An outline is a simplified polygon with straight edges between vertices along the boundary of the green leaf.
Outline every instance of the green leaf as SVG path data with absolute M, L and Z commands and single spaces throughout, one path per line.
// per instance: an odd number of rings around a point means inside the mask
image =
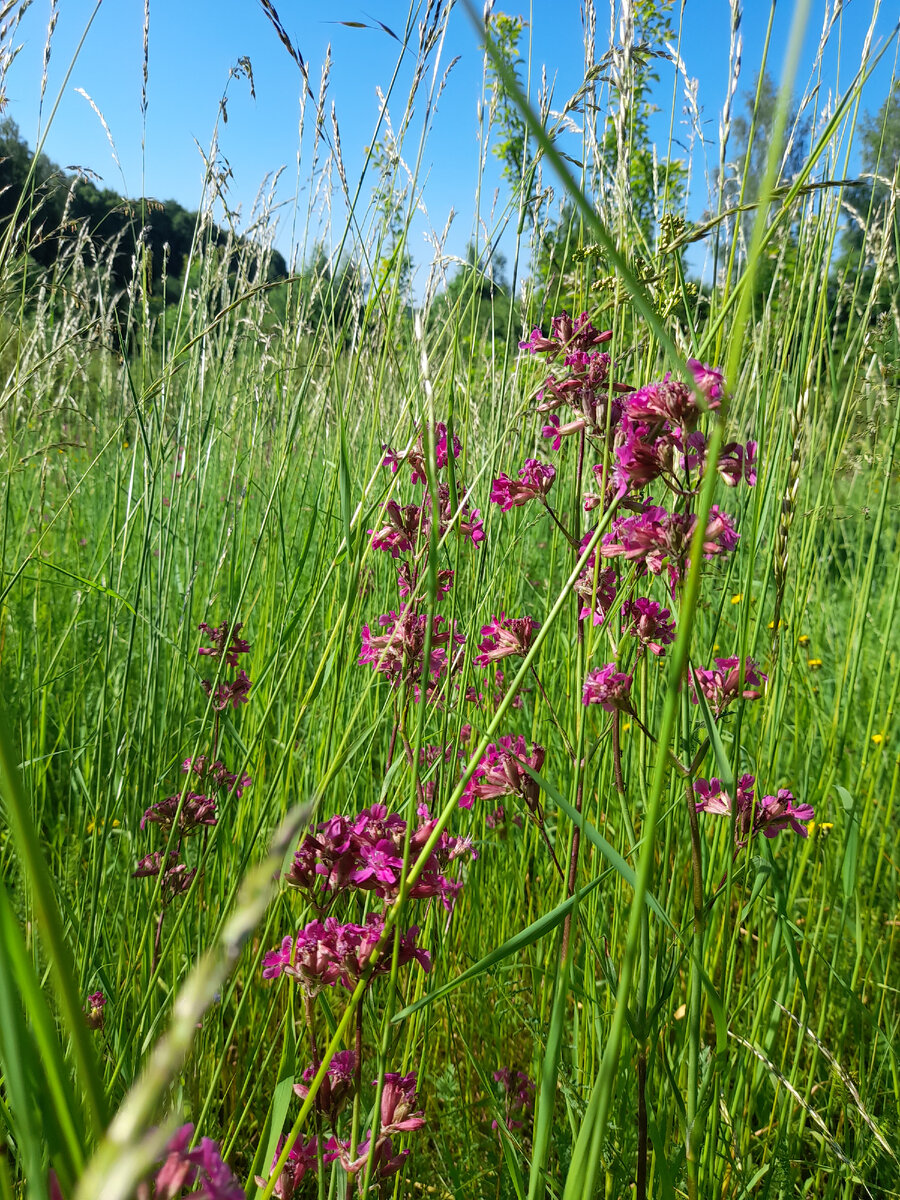
M 478 977 L 547 935 L 559 926 L 580 900 L 593 891 L 605 876 L 599 876 L 546 914 L 513 936 L 454 979 L 395 1014 L 392 1021 L 395 1025 L 421 1009 L 450 994 L 464 984 Z
M 636 883 L 636 877 L 633 869 L 624 858 L 599 832 L 596 828 L 565 799 L 558 790 L 528 764 L 520 761 L 519 766 L 535 779 L 543 790 L 573 823 L 577 825 L 588 840 L 601 854 L 609 864 L 629 885 L 634 890 Z M 649 906 L 671 931 L 678 932 L 676 927 L 653 894 L 648 890 L 646 899 Z
M 546 1048 L 541 1071 L 540 1091 L 534 1120 L 532 1157 L 528 1189 L 528 1200 L 539 1200 L 546 1192 L 545 1170 L 549 1152 L 556 1097 L 559 1058 L 566 1021 L 566 1003 L 568 992 L 571 955 L 561 962 L 557 975 Z

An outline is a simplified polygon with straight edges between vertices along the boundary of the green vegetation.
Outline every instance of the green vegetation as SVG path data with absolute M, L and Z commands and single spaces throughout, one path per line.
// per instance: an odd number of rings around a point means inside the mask
M 465 265 L 435 261 L 413 300 L 407 239 L 440 72 L 431 71 L 449 9 L 438 3 L 411 22 L 400 54 L 419 56 L 412 95 L 387 98 L 397 136 L 373 130 L 366 167 L 378 181 L 324 248 L 311 233 L 287 275 L 263 218 L 242 237 L 212 219 L 218 192 L 211 174 L 197 213 L 137 209 L 31 159 L 8 122 L 3 170 L 23 186 L 4 195 L 0 312 L 2 511 L 0 798 L 0 1197 L 77 1200 L 292 1195 L 272 1167 L 282 1142 L 299 1197 L 609 1198 L 884 1197 L 900 1195 L 898 898 L 900 381 L 897 88 L 865 118 L 867 61 L 826 113 L 824 62 L 804 96 L 760 71 L 755 106 L 719 156 L 721 169 L 701 227 L 685 220 L 687 180 L 673 141 L 663 171 L 647 159 L 651 68 L 673 31 L 670 5 L 641 4 L 621 46 L 589 46 L 582 89 L 552 109 L 579 115 L 580 153 L 547 105 L 521 106 L 525 28 L 494 13 L 499 42 L 485 77 L 483 147 L 498 146 L 511 187 L 490 221 L 480 193 Z M 670 610 L 673 637 L 633 637 L 630 604 L 643 597 Z M 575 362 L 534 336 L 566 307 L 609 336 L 553 325 Z M 647 402 L 684 407 L 639 419 L 634 392 L 673 373 Z M 690 282 L 691 242 L 710 247 L 716 278 Z M 295 936 L 326 916 L 354 927 L 337 949 L 330 932 Z M 644 521 L 646 500 L 666 508 L 664 552 Z M 688 359 L 723 368 L 726 386 L 693 375 Z M 310 107 L 319 155 L 331 125 Z M 844 183 L 852 143 L 861 155 L 857 182 Z M 784 164 L 790 125 L 809 132 Z M 264 5 L 280 39 L 299 61 L 272 5 Z M 496 251 L 505 228 L 515 232 L 515 257 Z

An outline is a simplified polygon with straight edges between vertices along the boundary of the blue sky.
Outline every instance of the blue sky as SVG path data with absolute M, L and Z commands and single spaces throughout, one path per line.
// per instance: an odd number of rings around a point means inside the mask
M 64 79 L 95 5 L 85 0 L 62 0 L 51 50 L 44 118 L 62 88 L 62 97 L 44 148 L 61 165 L 79 164 L 99 173 L 107 185 L 134 197 L 144 194 L 197 207 L 204 168 L 198 146 L 208 147 L 229 69 L 244 55 L 253 65 L 256 99 L 242 79 L 229 84 L 228 124 L 220 129 L 220 149 L 232 169 L 230 201 L 247 215 L 264 176 L 285 166 L 277 197 L 284 203 L 277 246 L 290 256 L 290 205 L 296 189 L 300 75 L 256 0 L 151 0 L 148 105 L 145 140 L 141 112 L 143 6 L 139 0 L 102 2 L 65 86 Z M 387 88 L 398 56 L 399 45 L 380 29 L 349 28 L 339 22 L 383 22 L 402 34 L 408 7 L 399 0 L 331 0 L 326 4 L 297 0 L 275 0 L 284 25 L 308 63 L 314 91 L 329 41 L 334 54 L 329 93 L 336 107 L 345 162 L 352 190 L 379 114 L 376 87 Z M 410 246 L 417 261 L 430 261 L 433 252 L 424 239 L 429 227 L 442 230 L 452 207 L 457 214 L 446 249 L 461 256 L 471 234 L 478 165 L 477 106 L 482 93 L 482 59 L 475 31 L 462 5 L 453 10 L 441 62 L 459 57 L 444 90 L 424 156 L 426 218 L 416 216 Z M 728 81 L 729 11 L 727 0 L 684 0 L 681 52 L 688 76 L 696 78 L 710 168 L 715 161 L 718 120 Z M 533 7 L 513 0 L 498 0 L 497 7 L 528 19 L 534 40 L 533 79 L 539 80 L 541 63 L 555 81 L 559 103 L 577 89 L 583 73 L 583 35 L 579 0 L 534 0 Z M 32 145 L 38 130 L 40 86 L 49 1 L 35 0 L 19 30 L 20 53 L 8 78 L 8 112 Z M 841 91 L 854 75 L 872 10 L 872 0 L 848 0 L 826 56 L 825 90 Z M 763 0 L 744 0 L 741 92 L 752 87 L 761 58 L 769 5 Z M 674 67 L 662 61 L 654 135 L 665 145 L 672 108 Z M 874 112 L 885 97 L 896 63 L 894 42 L 868 85 L 863 107 Z M 814 0 L 797 92 L 806 85 L 827 6 L 826 0 Z M 769 64 L 776 76 L 781 70 L 793 5 L 782 0 L 777 9 Z M 699 216 L 707 199 L 699 150 L 694 159 L 695 184 L 690 215 Z M 391 116 L 399 122 L 410 76 L 411 54 L 401 70 Z M 489 160 L 482 209 L 489 212 L 495 187 L 503 188 L 498 162 Z M 876 45 L 891 37 L 897 10 L 885 3 L 876 26 Z M 678 81 L 674 108 L 676 138 L 687 139 L 683 85 Z M 598 56 L 609 44 L 609 6 L 598 0 Z M 103 126 L 77 88 L 87 92 L 105 117 L 122 169 L 116 167 Z M 301 189 L 306 187 L 309 144 L 304 144 L 300 173 Z M 420 112 L 406 151 L 414 156 Z

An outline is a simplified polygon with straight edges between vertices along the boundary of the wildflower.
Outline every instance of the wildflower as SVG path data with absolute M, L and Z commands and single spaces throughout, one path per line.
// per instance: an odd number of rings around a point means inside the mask
M 720 400 L 724 393 L 724 375 L 719 369 L 711 367 L 694 359 L 689 359 L 686 364 L 694 377 L 695 385 L 700 393 L 705 396 L 710 403 L 710 407 L 719 407 L 716 402 Z
M 618 588 L 615 568 L 607 568 L 596 573 L 592 563 L 582 573 L 575 582 L 573 590 L 585 602 L 579 612 L 578 619 L 583 620 L 591 615 L 595 626 L 600 625 L 612 607 Z
M 731 597 L 731 601 L 732 605 L 740 604 L 743 600 L 743 593 L 737 593 Z
M 400 554 L 411 553 L 416 549 L 421 538 L 427 536 L 428 516 L 426 506 L 410 505 L 402 506 L 393 500 L 389 500 L 382 510 L 382 526 L 377 530 L 369 530 L 372 548 L 388 552 L 395 560 Z
M 519 342 L 519 349 L 527 350 L 532 354 L 542 354 L 551 360 L 568 351 L 587 351 L 610 340 L 613 336 L 612 331 L 598 332 L 589 320 L 586 312 L 573 319 L 564 311 L 551 320 L 551 332 L 549 336 L 544 336 L 540 328 L 534 328 L 528 340 Z
M 400 466 L 405 460 L 411 468 L 411 480 L 413 484 L 419 482 L 425 484 L 427 480 L 426 467 L 426 429 L 422 428 L 411 448 L 405 454 L 399 453 L 386 445 L 382 445 L 384 456 L 381 466 L 390 466 L 392 474 L 396 474 Z M 435 459 L 437 470 L 445 467 L 451 455 L 454 459 L 458 458 L 462 448 L 461 440 L 455 435 L 449 440 L 446 423 L 441 422 L 434 425 Z
M 357 1158 L 350 1159 L 351 1142 L 333 1137 L 324 1145 L 324 1158 L 326 1162 L 338 1161 L 347 1174 L 353 1176 L 365 1167 L 371 1158 L 373 1166 L 372 1179 L 377 1180 L 386 1179 L 398 1172 L 411 1151 L 406 1149 L 395 1155 L 390 1136 L 379 1135 L 372 1149 L 370 1129 L 365 1139 L 357 1147 Z
M 293 1143 L 289 1151 L 287 1160 L 275 1185 L 272 1195 L 280 1200 L 292 1200 L 306 1173 L 314 1174 L 317 1170 L 318 1160 L 318 1139 L 314 1137 L 304 1144 L 298 1139 Z M 269 1172 L 274 1170 L 283 1150 L 285 1140 L 283 1135 L 278 1142 L 276 1151 Z M 264 1188 L 268 1181 L 257 1175 L 255 1180 L 259 1188 Z
M 215 659 L 223 658 L 226 665 L 233 668 L 238 666 L 238 655 L 249 652 L 250 647 L 248 642 L 238 637 L 239 632 L 243 627 L 243 623 L 237 623 L 231 626 L 226 622 L 219 626 L 214 628 L 203 622 L 198 627 L 213 643 L 212 647 L 200 646 L 197 653 L 202 656 L 209 656 Z
M 94 1031 L 102 1031 L 104 1027 L 104 1010 L 107 1000 L 101 989 L 90 995 L 87 1000 L 86 1021 L 89 1028 Z
M 880 745 L 884 740 L 884 733 L 876 733 L 871 738 L 872 742 L 876 745 Z
M 418 1102 L 416 1091 L 417 1077 L 414 1072 L 402 1077 L 397 1073 L 385 1073 L 380 1105 L 381 1133 L 389 1135 L 397 1133 L 410 1132 L 422 1127 L 426 1124 L 421 1112 L 414 1111 Z M 377 1085 L 377 1080 L 372 1082 Z
M 621 403 L 625 414 L 634 420 L 651 421 L 667 421 L 680 428 L 691 430 L 695 428 L 703 410 L 695 393 L 685 384 L 667 375 L 663 381 L 649 384 L 623 397 Z M 712 403 L 707 407 L 718 408 L 718 403 Z
M 333 987 L 338 984 L 352 991 L 366 969 L 384 931 L 384 917 L 370 912 L 364 925 L 342 924 L 333 918 L 328 918 L 323 922 L 315 920 L 297 932 L 296 938 L 285 937 L 279 947 L 267 953 L 263 961 L 263 978 L 272 979 L 286 974 L 296 979 L 309 994 L 315 994 L 324 987 Z M 431 968 L 431 959 L 427 952 L 416 944 L 419 926 L 412 926 L 404 935 L 398 935 L 393 929 L 378 959 L 373 975 L 390 971 L 394 941 L 399 940 L 398 961 L 401 966 L 415 959 L 427 973 Z
M 716 716 L 720 716 L 730 702 L 739 698 L 752 700 L 760 698 L 762 685 L 769 677 L 760 671 L 757 663 L 749 656 L 744 662 L 742 674 L 740 657 L 715 658 L 715 669 L 692 668 L 690 674 L 691 702 L 698 703 L 696 691 L 697 684 Z
M 467 784 L 459 803 L 460 807 L 471 809 L 474 799 L 496 799 L 506 795 L 520 795 L 532 811 L 537 810 L 539 787 L 525 767 L 540 771 L 545 758 L 545 749 L 534 743 L 530 756 L 524 737 L 503 736 L 496 743 L 488 745 L 485 753 Z
M 511 1132 L 523 1128 L 534 1112 L 535 1084 L 525 1072 L 505 1067 L 493 1072 L 493 1079 L 501 1085 L 504 1094 L 505 1122 L 507 1129 Z M 494 1120 L 491 1127 L 498 1130 L 498 1122 Z
M 556 470 L 552 465 L 541 464 L 538 460 L 529 458 L 519 473 L 520 483 L 502 473 L 493 483 L 490 497 L 491 501 L 500 505 L 501 511 L 506 512 L 515 506 L 523 505 L 533 498 L 546 496 L 554 482 Z
M 647 504 L 638 514 L 615 519 L 610 530 L 602 539 L 601 554 L 607 558 L 621 556 L 657 576 L 668 567 L 671 575 L 676 579 L 681 577 L 688 565 L 688 554 L 697 519 L 695 514 L 671 513 L 661 507 Z M 730 518 L 715 505 L 710 510 L 703 546 L 704 557 L 709 558 L 732 551 L 736 546 L 739 537 Z
M 808 645 L 810 641 L 810 636 L 805 634 L 798 637 L 798 644 L 804 647 Z
M 480 653 L 473 659 L 476 665 L 484 667 L 495 661 L 511 656 L 522 656 L 526 654 L 536 632 L 541 627 L 531 617 L 507 618 L 502 611 L 499 617 L 493 616 L 490 623 L 481 628 L 483 640 L 478 646 Z
M 654 655 L 661 656 L 664 652 L 664 646 L 674 641 L 676 633 L 675 622 L 669 620 L 670 610 L 662 608 L 659 603 L 643 597 L 630 602 L 623 606 L 622 615 L 625 620 L 630 622 L 627 632 L 640 640 L 642 649 L 650 650 Z
M 612 713 L 618 709 L 628 711 L 632 710 L 629 696 L 633 677 L 616 671 L 616 662 L 612 662 L 588 672 L 583 687 L 583 701 L 584 705 L 599 704 L 606 711 Z
M 417 614 L 405 607 L 399 615 L 393 611 L 379 618 L 378 623 L 386 632 L 375 636 L 368 625 L 363 625 L 361 649 L 357 665 L 369 665 L 388 679 L 392 686 L 398 686 L 404 681 L 419 683 L 425 680 L 435 684 L 448 666 L 448 651 L 463 646 L 466 638 L 456 632 L 455 623 L 446 623 L 443 616 L 435 615 L 432 622 L 430 658 L 427 664 L 423 661 L 428 618 L 426 614 Z M 455 654 L 449 662 L 450 671 L 455 670 L 461 658 Z
M 243 703 L 248 703 L 248 693 L 251 686 L 251 681 L 242 668 L 234 681 L 218 683 L 213 692 L 213 685 L 204 679 L 201 683 L 208 696 L 212 698 L 213 707 L 218 711 L 222 711 L 231 703 L 236 710 Z
M 320 1085 L 315 1098 L 315 1105 L 318 1110 L 326 1114 L 333 1123 L 354 1089 L 357 1057 L 354 1051 L 346 1051 L 335 1054 L 328 1065 L 327 1072 Z M 311 1083 L 318 1071 L 314 1065 L 310 1065 L 303 1073 L 303 1083 L 294 1084 L 293 1091 L 304 1100 L 310 1089 L 305 1085 Z
M 814 818 L 814 810 L 810 804 L 796 804 L 792 792 L 781 788 L 775 796 L 768 795 L 754 803 L 755 778 L 745 773 L 737 782 L 735 802 L 724 790 L 722 781 L 716 778 L 708 780 L 699 779 L 694 782 L 694 793 L 701 798 L 695 802 L 696 811 L 717 815 L 730 816 L 735 812 L 735 838 L 737 848 L 743 848 L 754 837 L 761 833 L 769 839 L 788 828 L 805 838 L 808 832 L 803 823 Z
M 412 592 L 417 588 L 419 581 L 419 576 L 418 572 L 410 568 L 409 563 L 403 562 L 400 566 L 398 574 L 398 591 L 401 599 L 407 599 Z M 455 571 L 448 569 L 437 571 L 436 582 L 436 595 L 438 599 L 445 597 L 452 589 Z
M 132 877 L 156 877 L 162 872 L 162 889 L 163 903 L 166 904 L 189 889 L 197 873 L 196 868 L 190 869 L 184 864 L 177 863 L 177 853 L 173 849 L 165 862 L 162 851 L 153 852 L 140 860 L 132 873 Z
M 182 762 L 182 773 L 192 772 L 202 780 L 212 781 L 216 786 L 229 794 L 234 793 L 239 800 L 243 791 L 252 784 L 251 776 L 244 774 L 240 779 L 234 774 L 228 771 L 224 763 L 219 760 L 210 762 L 206 755 L 201 755 L 194 759 L 187 759 Z
M 808 660 L 808 666 L 810 670 L 817 670 L 821 668 L 823 664 L 823 660 L 818 658 L 812 658 Z
M 217 823 L 216 802 L 204 794 L 189 793 L 182 798 L 181 793 L 171 796 L 146 809 L 139 824 L 142 831 L 147 824 L 158 824 L 166 832 L 171 829 L 177 817 L 179 829 L 182 834 L 188 835 L 200 828 L 213 826 Z
M 749 440 L 745 446 L 735 442 L 729 443 L 722 449 L 717 466 L 717 471 L 728 486 L 735 487 L 743 480 L 750 486 L 755 486 L 757 479 L 756 459 L 757 443 Z
M 194 1128 L 191 1123 L 183 1126 L 174 1134 L 167 1147 L 167 1156 L 155 1179 L 155 1200 L 174 1200 L 182 1195 L 186 1188 L 191 1188 L 191 1194 L 209 1200 L 245 1200 L 245 1195 L 222 1158 L 217 1144 L 210 1139 L 204 1137 L 198 1147 L 188 1150 Z

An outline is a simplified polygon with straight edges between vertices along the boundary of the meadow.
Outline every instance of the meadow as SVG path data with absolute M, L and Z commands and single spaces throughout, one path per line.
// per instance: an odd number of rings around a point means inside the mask
M 719 122 L 721 172 L 704 222 L 685 221 L 689 182 L 663 171 L 640 138 L 647 75 L 631 3 L 609 54 L 589 3 L 584 86 L 568 101 L 526 85 L 509 26 L 489 22 L 481 148 L 506 138 L 509 194 L 493 208 L 477 195 L 474 258 L 454 273 L 437 251 L 411 291 L 408 239 L 442 77 L 445 22 L 467 17 L 436 2 L 411 11 L 404 39 L 417 64 L 408 96 L 390 93 L 362 182 L 348 175 L 331 120 L 327 76 L 310 80 L 305 117 L 317 134 L 308 188 L 293 210 L 296 256 L 286 278 L 269 278 L 275 219 L 265 191 L 243 237 L 219 238 L 226 192 L 214 144 L 183 281 L 171 294 L 138 245 L 129 283 L 113 287 L 111 247 L 78 233 L 49 267 L 35 261 L 44 184 L 25 189 L 0 247 L 3 718 L 0 730 L 0 1196 L 60 1200 L 286 1197 L 616 1198 L 885 1197 L 900 1195 L 898 737 L 900 542 L 897 158 L 858 220 L 860 254 L 842 257 L 850 176 L 865 125 L 874 43 L 835 88 L 822 63 L 844 17 L 828 12 L 811 86 L 796 84 L 803 2 L 761 151 L 735 174 L 727 142 L 738 108 L 737 80 Z M 493 275 L 489 250 L 505 228 L 517 231 L 508 285 Z M 686 252 L 715 246 L 711 278 L 692 282 Z M 274 6 L 263 4 L 290 71 L 300 64 Z M 337 197 L 325 255 L 316 233 L 329 187 Z M 564 121 L 581 130 L 581 157 L 559 152 Z M 805 121 L 801 153 L 783 149 Z

